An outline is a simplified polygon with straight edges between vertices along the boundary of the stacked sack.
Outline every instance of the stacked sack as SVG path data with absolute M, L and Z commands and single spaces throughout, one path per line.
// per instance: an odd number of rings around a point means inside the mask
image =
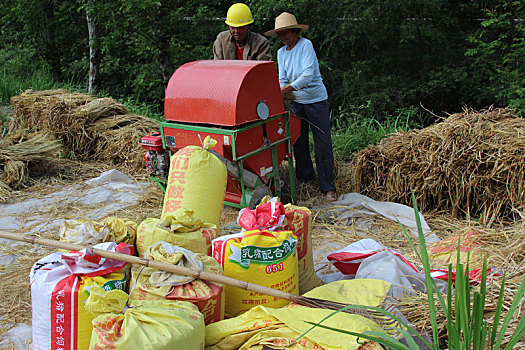
M 218 235 L 218 230 L 216 225 L 205 222 L 199 218 L 195 217 L 193 210 L 188 210 L 181 208 L 173 213 L 167 215 L 160 219 L 150 218 L 144 220 L 137 228 L 137 234 L 136 245 L 139 256 L 144 256 L 148 248 L 160 241 L 168 242 L 173 245 L 183 247 L 197 253 L 211 255 L 211 243 Z
M 204 140 L 202 147 L 194 146 L 188 146 L 179 150 L 171 156 L 169 172 L 161 219 L 149 218 L 145 220 L 138 226 L 136 243 L 138 254 L 142 257 L 150 246 L 162 241 L 190 250 L 195 253 L 211 255 L 211 242 L 217 235 L 226 187 L 227 174 L 225 165 L 214 155 L 208 151 L 218 143 L 208 136 Z
M 149 218 L 141 222 L 137 229 L 136 245 L 139 256 L 143 258 L 221 275 L 223 271 L 219 264 L 211 256 L 212 251 L 211 244 L 218 235 L 218 226 L 226 188 L 227 175 L 225 166 L 218 158 L 207 151 L 217 143 L 208 136 L 204 141 L 202 147 L 189 146 L 177 151 L 170 159 L 170 168 L 161 219 Z M 223 285 L 157 270 L 152 268 L 144 268 L 136 266 L 131 270 L 134 288 L 130 293 L 130 299 L 135 300 L 156 300 L 160 299 L 188 301 L 195 305 L 204 316 L 206 324 L 224 319 L 224 300 Z
M 199 310 L 204 316 L 205 323 L 208 324 L 222 320 L 224 316 L 224 302 L 223 285 L 201 280 L 191 276 L 184 276 L 148 267 L 133 266 L 132 271 L 132 281 L 133 289 L 130 293 L 130 300 L 158 300 L 164 298 L 171 300 L 189 301 L 197 306 Z M 222 274 L 222 269 L 214 258 L 206 255 L 195 253 L 184 248 L 175 246 L 166 242 L 160 241 L 147 249 L 144 258 L 190 269 L 217 274 Z
M 298 267 L 299 281 L 299 293 L 303 294 L 323 284 L 317 277 L 314 267 L 312 243 L 311 238 L 311 211 L 305 207 L 301 207 L 290 204 L 286 204 L 284 207 L 285 211 L 285 219 L 282 225 L 282 229 L 292 231 L 297 238 Z
M 84 303 L 89 295 L 92 285 L 96 283 L 106 290 L 126 289 L 129 280 L 128 275 L 127 263 L 94 255 L 85 249 L 79 252 L 59 253 L 53 253 L 37 261 L 32 268 L 30 273 L 32 308 L 32 336 L 34 349 L 87 349 L 91 338 L 93 314 L 84 309 Z M 113 242 L 96 244 L 94 247 L 98 249 L 130 255 L 133 253 L 133 246 L 122 243 L 118 244 Z
M 242 209 L 237 220 L 244 229 L 241 233 L 219 237 L 213 241 L 213 256 L 221 265 L 226 276 L 290 293 L 298 294 L 298 268 L 297 239 L 291 230 L 278 230 L 285 218 L 285 209 L 281 202 L 275 198 L 268 202 L 261 204 L 253 211 L 248 208 Z M 226 285 L 225 290 L 226 295 L 225 316 L 230 317 L 237 316 L 256 306 L 279 307 L 286 305 L 288 301 L 235 287 Z
M 386 333 L 377 323 L 360 315 L 340 312 L 330 316 L 335 311 L 321 308 L 313 308 L 292 304 L 281 308 L 271 308 L 263 306 L 257 306 L 239 316 L 222 321 L 206 326 L 206 350 L 243 349 L 259 349 L 263 348 L 300 350 L 307 349 L 320 349 L 343 350 L 349 349 L 366 350 L 378 350 L 383 349 L 379 344 L 347 334 L 328 331 L 320 327 L 312 328 L 311 323 L 315 324 L 322 321 L 324 326 L 360 333 L 367 331 Z M 345 304 L 365 305 L 378 307 L 382 305 L 390 288 L 390 283 L 380 280 L 366 279 L 338 281 L 316 288 L 304 295 L 308 297 L 329 300 Z
M 218 143 L 208 135 L 204 140 L 202 147 L 194 146 L 187 146 L 177 151 L 170 159 L 170 166 L 162 214 L 162 218 L 174 213 L 179 209 L 184 208 L 193 210 L 196 216 L 205 222 L 219 226 L 221 213 L 225 194 L 227 178 L 226 166 L 214 155 L 207 151 Z
M 200 350 L 204 348 L 205 330 L 203 316 L 193 304 L 184 301 L 154 300 L 133 300 L 128 303 L 128 294 L 120 290 L 106 291 L 98 285 L 94 285 L 85 305 L 86 310 L 97 316 L 93 320 L 93 329 L 89 343 L 89 350 L 115 349 L 124 350 L 148 349 L 153 350 L 183 349 L 190 350 Z
M 124 218 L 108 217 L 100 222 L 89 220 L 67 220 L 62 223 L 59 229 L 59 233 L 60 241 L 68 243 L 87 245 L 85 244 L 96 244 L 106 242 L 124 243 L 132 245 L 135 244 L 135 238 L 137 229 L 137 225 L 134 221 Z

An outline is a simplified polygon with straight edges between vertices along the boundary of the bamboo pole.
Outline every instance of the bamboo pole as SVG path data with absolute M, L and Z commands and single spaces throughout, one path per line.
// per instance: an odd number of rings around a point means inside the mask
M 165 271 L 182 275 L 196 277 L 194 278 L 228 285 L 250 291 L 290 301 L 307 307 L 339 310 L 348 305 L 328 300 L 307 297 L 293 294 L 225 276 L 174 265 L 166 263 L 115 252 L 108 251 L 95 248 L 90 244 L 86 246 L 47 239 L 31 235 L 22 235 L 0 230 L 0 238 L 2 238 L 66 250 L 81 251 L 79 250 L 87 249 L 94 254 L 102 257 L 154 268 Z M 381 325 L 386 329 L 392 328 L 395 323 L 395 321 L 378 312 L 358 307 L 344 310 L 344 312 L 359 315 L 367 318 Z
M 46 239 L 37 236 L 23 235 L 0 230 L 0 238 L 4 238 L 12 240 L 26 242 L 32 244 L 36 244 L 59 249 L 79 251 L 86 248 L 94 254 L 102 257 L 126 262 L 132 264 L 140 265 L 182 275 L 196 277 L 194 278 L 228 285 L 255 292 L 291 301 L 297 301 L 300 296 L 244 281 L 225 276 L 174 265 L 166 263 L 115 252 L 108 251 L 95 248 L 91 245 L 84 246 L 79 244 L 68 243 L 54 240 Z

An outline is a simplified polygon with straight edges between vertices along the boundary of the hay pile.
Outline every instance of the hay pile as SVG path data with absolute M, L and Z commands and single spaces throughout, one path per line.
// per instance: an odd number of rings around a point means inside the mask
M 340 192 L 358 192 L 378 200 L 401 203 L 411 206 L 411 191 L 413 189 L 421 212 L 430 212 L 436 210 L 447 210 L 455 217 L 478 217 L 489 226 L 496 221 L 512 218 L 522 212 L 525 189 L 525 164 L 523 153 L 525 146 L 525 120 L 515 115 L 510 109 L 496 109 L 480 111 L 466 110 L 462 113 L 451 115 L 443 121 L 427 128 L 408 132 L 399 132 L 385 139 L 378 146 L 371 146 L 358 152 L 349 165 L 348 181 L 342 181 Z
M 20 189 L 31 184 L 33 179 L 43 173 L 62 175 L 79 172 L 68 168 L 85 166 L 77 161 L 88 162 L 97 162 L 104 165 L 98 168 L 102 171 L 107 166 L 123 168 L 134 173 L 147 173 L 143 160 L 144 152 L 140 145 L 140 138 L 159 129 L 159 123 L 141 115 L 128 114 L 125 106 L 110 98 L 98 98 L 88 95 L 61 90 L 38 91 L 28 90 L 12 98 L 11 102 L 14 107 L 14 113 L 10 120 L 7 135 L 0 140 L 0 200 L 5 200 L 11 191 Z
M 5 200 L 12 191 L 22 189 L 30 180 L 29 174 L 33 173 L 37 173 L 42 169 L 49 169 L 50 165 L 59 160 L 59 156 L 62 149 L 62 144 L 52 136 L 46 133 L 35 133 L 15 132 L 0 140 L 0 199 Z
M 143 152 L 140 146 L 140 138 L 144 135 L 158 130 L 159 123 L 146 117 L 127 113 L 127 108 L 112 98 L 98 98 L 88 95 L 59 90 L 34 91 L 29 90 L 11 98 L 11 103 L 15 108 L 15 112 L 9 123 L 9 131 L 23 129 L 34 129 L 50 133 L 63 143 L 66 156 L 85 161 L 97 161 L 110 162 L 115 165 L 122 165 L 131 170 L 143 170 Z

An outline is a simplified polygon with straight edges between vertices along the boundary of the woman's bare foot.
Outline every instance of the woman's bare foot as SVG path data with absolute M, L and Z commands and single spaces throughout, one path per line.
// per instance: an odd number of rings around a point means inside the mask
M 333 202 L 337 200 L 337 197 L 334 191 L 329 191 L 326 193 L 325 200 L 328 202 Z

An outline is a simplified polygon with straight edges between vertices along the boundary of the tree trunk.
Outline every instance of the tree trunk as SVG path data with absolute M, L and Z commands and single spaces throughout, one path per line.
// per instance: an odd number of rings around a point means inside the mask
M 101 58 L 100 51 L 97 47 L 96 40 L 97 36 L 94 11 L 93 6 L 94 0 L 87 0 L 86 13 L 86 17 L 88 30 L 89 46 L 89 67 L 88 88 L 88 92 L 91 93 L 99 87 L 100 73 L 100 64 Z
M 169 22 L 166 19 L 169 14 L 169 10 L 166 5 L 165 1 L 159 1 L 156 21 L 156 27 L 157 29 L 156 34 L 157 38 L 156 39 L 158 55 L 158 61 L 162 74 L 162 82 L 165 90 L 167 87 L 170 78 L 173 73 L 174 68 L 169 50 L 170 37 L 166 30 L 166 25 L 164 24 Z
M 56 21 L 55 17 L 53 4 L 47 2 L 44 8 L 44 18 L 45 32 L 43 36 L 44 37 L 45 49 L 43 54 L 50 66 L 51 73 L 55 81 L 61 82 L 63 77 L 61 68 L 61 57 L 55 41 L 54 33 L 56 32 Z

